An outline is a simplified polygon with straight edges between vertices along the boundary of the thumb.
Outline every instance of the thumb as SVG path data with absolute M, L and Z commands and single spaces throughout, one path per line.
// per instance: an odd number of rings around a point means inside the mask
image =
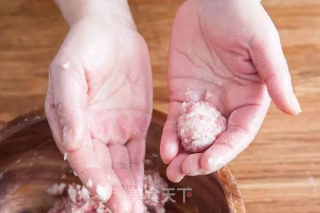
M 253 63 L 262 79 L 267 86 L 268 92 L 273 101 L 278 108 L 284 112 L 288 114 L 295 115 L 300 113 L 301 109 L 298 101 L 293 91 L 292 85 L 291 78 L 286 60 L 282 50 L 279 36 L 277 30 L 267 15 L 268 19 L 264 20 L 264 23 L 261 23 L 259 28 L 263 28 L 257 30 L 250 44 L 249 50 Z
M 85 136 L 87 132 L 87 119 L 86 115 L 87 103 L 87 85 L 85 76 L 84 71 L 80 63 L 76 61 L 60 60 L 56 60 L 52 63 L 50 71 L 56 110 L 57 115 L 60 125 L 62 129 L 63 136 L 62 145 L 68 151 L 73 151 L 78 148 L 81 147 Z

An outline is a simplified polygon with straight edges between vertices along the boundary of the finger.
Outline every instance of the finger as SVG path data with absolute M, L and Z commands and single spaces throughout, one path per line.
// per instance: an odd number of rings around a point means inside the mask
M 136 140 L 128 141 L 127 146 L 129 157 L 129 161 L 132 172 L 132 175 L 134 179 L 136 185 L 139 192 L 143 192 L 144 172 L 144 163 L 146 144 L 145 139 L 138 139 Z
M 50 77 L 49 75 L 48 87 L 45 102 L 45 111 L 46 117 L 52 133 L 54 139 L 61 153 L 65 153 L 65 149 L 60 145 L 62 140 L 62 129 L 60 124 L 58 120 L 57 114 L 55 106 L 54 97 L 53 91 L 51 83 Z
M 181 107 L 181 103 L 174 102 L 170 102 L 169 108 L 168 117 L 163 130 L 160 147 L 160 154 L 162 159 L 164 163 L 168 164 L 178 155 L 180 144 L 180 139 L 178 138 L 177 131 L 177 122 Z
M 99 199 L 103 202 L 106 202 L 106 206 L 114 212 L 130 212 L 130 203 L 128 199 L 125 191 L 122 187 L 120 181 L 117 176 L 112 169 L 111 164 L 110 154 L 108 148 L 103 144 L 95 139 L 94 143 L 86 143 L 80 148 L 68 154 L 68 160 L 73 169 L 75 170 L 81 181 L 86 187 L 93 196 Z M 91 144 L 94 144 L 92 148 Z
M 104 170 L 107 176 L 108 181 L 112 184 L 112 194 L 106 205 L 112 212 L 130 212 L 131 205 L 129 199 L 129 198 L 126 192 L 123 188 L 121 182 L 118 177 L 114 171 L 112 167 L 112 162 L 110 152 L 107 146 L 101 142 L 97 140 L 93 140 L 93 147 L 94 151 L 96 154 L 100 163 L 101 163 Z
M 126 192 L 121 185 L 114 185 L 113 188 L 113 192 L 112 196 L 106 205 L 111 211 L 112 212 L 119 212 L 128 213 L 132 212 L 131 209 L 132 209 L 131 202 L 130 202 Z
M 71 151 L 76 149 L 80 147 L 84 137 L 86 135 L 87 129 L 86 106 L 87 108 L 87 86 L 84 72 L 80 64 L 75 60 L 66 60 L 58 58 L 59 59 L 55 59 L 51 66 L 51 75 L 52 85 L 54 92 L 54 98 L 56 111 L 60 124 L 62 128 L 62 139 L 63 145 L 67 150 Z
M 188 156 L 183 160 L 182 165 L 181 167 L 184 174 L 190 176 L 194 176 L 203 174 L 203 170 L 201 166 L 201 158 L 203 154 L 201 153 L 195 153 L 197 154 L 192 154 Z
M 114 185 L 120 185 L 121 187 L 121 183 L 115 172 L 113 171 L 112 166 L 112 162 L 110 152 L 107 146 L 102 142 L 98 140 L 94 139 L 92 139 L 93 150 L 95 153 L 102 167 L 107 175 L 107 179 Z
M 176 183 L 181 181 L 184 177 L 185 175 L 181 169 L 182 163 L 184 160 L 188 155 L 188 153 L 184 152 L 180 153 L 179 154 L 175 159 L 174 158 L 167 168 L 166 173 L 169 180 Z
M 128 142 L 127 146 L 129 157 L 129 161 L 132 173 L 132 175 L 136 185 L 137 193 L 139 193 L 139 198 L 143 199 L 143 193 L 144 173 L 144 163 L 145 155 L 146 143 L 145 139 L 139 139 L 137 140 L 133 140 Z M 132 211 L 133 213 L 137 212 L 144 212 L 144 206 L 142 201 L 141 200 L 133 203 Z M 131 197 L 133 196 L 128 196 Z
M 269 94 L 276 106 L 285 113 L 294 115 L 300 113 L 301 109 L 298 101 L 293 91 L 291 79 L 286 59 L 282 50 L 280 40 L 278 33 L 271 20 L 269 18 L 263 21 L 265 22 L 258 25 L 265 28 L 262 29 L 257 29 L 257 33 L 254 35 L 254 39 L 251 40 L 249 51 L 254 64 L 260 76 L 267 86 Z
M 203 170 L 209 172 L 213 172 L 221 168 L 227 164 L 232 160 L 248 146 L 254 138 L 261 125 L 263 121 L 269 106 L 269 102 L 267 99 L 264 104 L 258 105 L 247 105 L 235 110 L 230 116 L 228 120 L 227 130 L 221 135 L 217 139 L 211 147 L 204 152 L 201 161 L 201 166 Z
M 130 209 L 132 208 L 131 212 L 143 213 L 144 207 L 142 201 L 142 193 L 138 191 L 130 163 L 130 159 L 128 150 L 126 146 L 118 144 L 114 144 L 109 146 L 108 147 L 110 151 L 112 161 L 113 169 L 117 175 L 122 185 L 122 186 L 126 192 L 128 197 L 131 204 Z
M 94 151 L 92 145 L 92 141 L 89 135 L 87 135 L 84 140 L 83 146 L 73 151 L 68 152 L 67 158 L 70 165 L 74 170 L 80 179 L 82 183 L 86 186 L 90 193 L 98 198 L 103 202 L 107 202 L 111 197 L 113 191 L 112 188 L 111 176 L 107 174 L 105 170 L 102 166 L 99 160 L 98 155 Z

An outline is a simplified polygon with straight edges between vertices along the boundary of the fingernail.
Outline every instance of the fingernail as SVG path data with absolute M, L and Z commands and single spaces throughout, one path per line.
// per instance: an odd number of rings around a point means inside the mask
M 68 126 L 64 126 L 63 129 L 63 142 L 65 143 L 69 143 L 73 141 L 73 137 L 71 128 Z
M 207 160 L 207 164 L 206 164 L 203 169 L 207 171 L 214 172 L 222 168 L 223 166 L 222 161 L 221 159 L 217 159 L 215 160 L 211 157 Z
M 206 162 L 205 165 L 203 167 L 204 170 L 207 171 L 212 171 L 213 165 L 213 158 L 211 157 L 207 160 L 207 164 Z
M 293 94 L 292 94 L 290 99 L 291 105 L 295 110 L 298 114 L 302 112 L 300 111 L 302 111 L 299 103 L 297 97 Z

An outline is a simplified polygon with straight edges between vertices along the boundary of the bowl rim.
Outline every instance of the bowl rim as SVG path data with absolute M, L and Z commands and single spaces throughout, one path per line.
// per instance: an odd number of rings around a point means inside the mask
M 237 185 L 234 177 L 228 167 L 223 167 L 223 168 L 211 174 L 218 180 L 222 187 L 227 200 L 230 211 L 230 213 L 246 213 L 245 205 L 243 200 L 239 189 Z M 47 120 L 44 110 L 39 110 L 37 109 L 25 114 L 19 116 L 0 126 L 0 143 L 7 138 L 27 127 L 36 123 L 41 122 Z M 159 126 L 163 127 L 167 117 L 167 115 L 159 110 L 153 109 L 153 115 L 157 115 L 155 121 Z M 154 119 L 154 116 L 151 117 Z

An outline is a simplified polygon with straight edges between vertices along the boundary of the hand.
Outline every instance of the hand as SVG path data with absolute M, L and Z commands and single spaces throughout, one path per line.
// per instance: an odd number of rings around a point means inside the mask
M 132 19 L 128 21 L 115 16 L 110 12 L 107 18 L 89 16 L 78 21 L 70 21 L 71 28 L 64 42 L 50 67 L 50 75 L 45 107 L 46 114 L 56 143 L 62 153 L 66 153 L 67 159 L 71 166 L 75 171 L 84 185 L 92 194 L 107 202 L 107 206 L 114 212 L 129 212 L 136 213 L 143 212 L 144 207 L 141 199 L 136 199 L 143 190 L 145 143 L 145 139 L 151 116 L 152 93 L 151 78 L 151 70 L 146 43 L 137 32 Z
M 291 81 L 286 60 L 282 51 L 278 34 L 276 29 L 269 17 L 258 1 L 250 0 L 219 0 L 209 1 L 189 0 L 184 3 L 177 13 L 173 26 L 171 38 L 169 57 L 169 78 L 170 101 L 168 119 L 164 128 L 161 144 L 161 156 L 164 162 L 168 164 L 167 175 L 171 181 L 178 182 L 186 175 L 192 176 L 211 173 L 226 165 L 247 147 L 255 137 L 264 119 L 270 103 L 270 97 L 279 109 L 288 114 L 298 114 L 301 110 L 298 102 L 292 90 Z M 212 146 L 202 153 L 192 154 L 186 152 L 181 148 L 179 139 L 177 135 L 177 119 L 183 102 L 198 101 L 205 100 L 211 103 L 228 119 L 227 130 L 219 136 Z

